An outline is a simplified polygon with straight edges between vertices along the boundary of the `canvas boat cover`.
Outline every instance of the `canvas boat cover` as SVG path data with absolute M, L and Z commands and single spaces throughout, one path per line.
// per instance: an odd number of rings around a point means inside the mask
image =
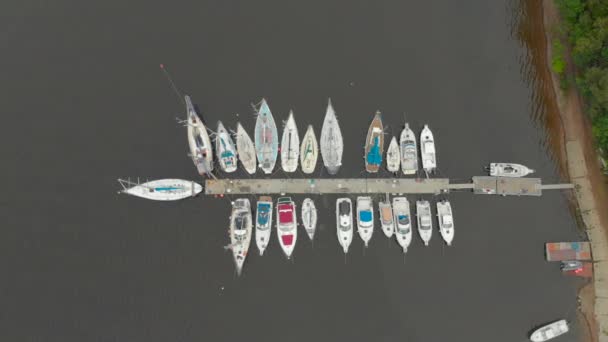
M 287 234 L 289 235 L 283 235 L 282 234 L 281 239 L 284 245 L 289 246 L 291 246 L 293 244 L 293 240 L 294 236 L 291 234 Z
M 268 223 L 270 210 L 270 204 L 266 203 L 259 203 L 257 207 L 257 211 L 258 213 L 257 217 L 257 221 L 259 225 L 265 225 Z
M 380 136 L 379 138 L 378 136 L 374 138 L 373 143 L 368 154 L 367 155 L 366 159 L 368 164 L 375 165 L 380 165 L 382 162 L 382 154 L 380 150 L 379 143 Z
M 368 222 L 372 220 L 372 215 L 371 211 L 365 210 L 359 212 L 359 217 L 360 221 L 364 222 Z
M 282 204 L 278 206 L 279 208 L 279 222 L 282 224 L 286 224 L 293 223 L 293 206 L 290 204 Z

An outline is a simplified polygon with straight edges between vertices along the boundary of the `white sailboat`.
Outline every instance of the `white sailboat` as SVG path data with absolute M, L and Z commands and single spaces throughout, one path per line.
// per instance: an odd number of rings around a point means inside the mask
M 218 126 L 216 134 L 216 154 L 221 168 L 224 172 L 229 173 L 236 171 L 237 167 L 237 153 L 232 139 L 230 135 L 225 128 L 221 121 L 218 121 Z
M 394 234 L 394 217 L 388 193 L 387 192 L 385 201 L 379 201 L 379 216 L 382 229 L 386 237 L 389 238 Z
M 396 137 L 393 137 L 389 145 L 386 156 L 387 168 L 388 172 L 396 173 L 399 171 L 400 163 L 400 156 L 399 145 L 397 141 Z
M 551 323 L 541 327 L 534 331 L 530 336 L 530 340 L 533 342 L 542 342 L 550 340 L 566 333 L 570 330 L 566 320 L 562 319 Z
M 307 198 L 303 201 L 302 210 L 302 219 L 303 225 L 307 234 L 311 241 L 313 241 L 317 223 L 317 212 L 313 199 Z
M 338 198 L 336 202 L 336 219 L 337 237 L 339 242 L 342 247 L 345 254 L 348 253 L 349 246 L 351 245 L 353 238 L 353 219 L 352 202 L 350 198 Z
M 401 164 L 402 172 L 406 175 L 412 175 L 417 173 L 418 169 L 418 154 L 416 137 L 414 133 L 410 128 L 408 123 L 406 123 L 404 128 L 401 133 L 400 138 L 401 160 Z
M 525 166 L 520 164 L 510 163 L 491 163 L 489 167 L 489 172 L 490 176 L 505 177 L 523 177 L 536 171 Z
M 448 246 L 450 246 L 453 240 L 454 236 L 454 225 L 451 205 L 449 201 L 445 200 L 436 203 L 437 213 L 440 231 L 441 236 Z
M 335 175 L 338 171 L 342 163 L 343 145 L 343 138 L 337 118 L 330 99 L 329 98 L 327 110 L 322 128 L 320 139 L 320 146 L 323 162 L 327 170 L 330 175 Z
M 171 201 L 180 200 L 189 197 L 194 197 L 202 191 L 202 186 L 199 184 L 191 181 L 178 179 L 163 179 L 151 181 L 143 183 L 136 183 L 129 180 L 117 179 L 123 189 L 118 193 L 123 193 L 151 200 L 166 201 Z
M 434 139 L 433 135 L 427 124 L 425 125 L 421 133 L 420 144 L 423 169 L 428 173 L 432 173 L 436 169 L 437 165 L 436 160 L 436 153 Z
M 256 211 L 256 223 L 255 230 L 256 244 L 260 254 L 262 256 L 270 241 L 272 221 L 272 213 L 273 205 L 272 198 L 268 196 L 261 196 L 257 202 Z
M 297 238 L 297 229 L 296 208 L 295 204 L 290 197 L 283 197 L 278 199 L 277 206 L 277 236 L 282 249 L 288 259 L 290 259 L 296 244 Z
M 229 232 L 230 236 L 230 248 L 232 251 L 236 266 L 237 274 L 240 275 L 247 255 L 250 244 L 252 232 L 252 217 L 249 199 L 241 198 L 234 201 L 231 215 Z
M 200 175 L 209 175 L 213 170 L 213 148 L 205 126 L 197 114 L 190 97 L 186 94 L 185 99 L 187 110 L 187 134 L 190 151 L 190 155 Z
M 257 158 L 260 167 L 265 174 L 271 174 L 275 166 L 278 152 L 278 134 L 276 125 L 273 116 L 265 99 L 263 99 L 258 110 L 254 135 Z
M 396 226 L 395 230 L 395 234 L 397 241 L 402 248 L 404 253 L 406 253 L 410 244 L 412 240 L 412 228 L 410 210 L 410 206 L 408 200 L 404 197 L 394 197 L 393 200 L 393 205 L 394 219 Z
M 286 172 L 294 172 L 297 170 L 298 164 L 300 144 L 298 132 L 293 113 L 293 111 L 290 111 L 289 116 L 284 128 L 281 144 L 281 163 L 282 169 Z
M 357 198 L 357 223 L 358 233 L 364 243 L 365 247 L 368 247 L 369 241 L 371 240 L 373 233 L 374 225 L 373 204 L 371 198 L 372 197 L 362 196 Z
M 303 173 L 310 174 L 314 172 L 317 163 L 318 155 L 318 145 L 314 130 L 312 125 L 309 125 L 302 141 L 300 152 L 300 162 L 302 169 Z
M 240 123 L 237 123 L 236 137 L 236 141 L 237 153 L 242 165 L 246 171 L 250 174 L 254 174 L 256 171 L 257 164 L 255 148 L 252 140 L 246 131 Z
M 422 240 L 423 240 L 425 246 L 428 246 L 432 236 L 432 224 L 431 207 L 429 202 L 425 200 L 420 200 L 416 202 L 417 215 L 418 231 Z

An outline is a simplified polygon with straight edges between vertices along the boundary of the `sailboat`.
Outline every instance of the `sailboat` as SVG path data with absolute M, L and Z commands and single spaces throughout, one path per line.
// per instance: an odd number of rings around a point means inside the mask
M 237 165 L 237 160 L 236 149 L 234 145 L 233 141 L 231 137 L 221 122 L 222 121 L 218 121 L 218 126 L 216 134 L 216 153 L 221 169 L 225 172 L 230 173 L 236 171 Z
M 247 255 L 250 244 L 252 232 L 252 217 L 250 203 L 248 199 L 244 198 L 234 200 L 230 221 L 230 227 L 229 231 L 230 239 L 230 244 L 229 246 L 232 251 L 236 266 L 237 274 L 240 275 Z
M 260 168 L 262 169 L 265 174 L 271 174 L 275 166 L 278 152 L 278 134 L 275 122 L 269 107 L 265 99 L 263 99 L 258 109 L 254 136 L 255 142 L 255 147 Z
M 320 138 L 320 145 L 323 162 L 327 170 L 330 175 L 335 175 L 338 171 L 342 163 L 343 145 L 343 138 L 337 118 L 330 99 L 329 99 Z
M 270 240 L 272 220 L 272 211 L 273 205 L 272 198 L 268 196 L 261 196 L 257 202 L 256 215 L 255 235 L 257 248 L 258 248 L 260 255 L 262 255 L 267 247 Z
M 199 184 L 191 181 L 178 179 L 163 179 L 140 183 L 131 182 L 130 180 L 118 179 L 123 189 L 118 193 L 123 193 L 151 200 L 166 201 L 171 201 L 180 200 L 189 197 L 194 197 L 202 191 L 202 186 Z
M 418 170 L 418 155 L 416 137 L 414 133 L 410 128 L 408 123 L 405 123 L 405 126 L 401 133 L 400 139 L 401 159 L 401 164 L 402 172 L 406 175 L 411 175 L 415 174 Z
M 396 173 L 399 171 L 400 161 L 400 157 L 399 146 L 396 137 L 393 137 L 389 145 L 386 156 L 387 168 L 388 172 Z
M 290 111 L 289 116 L 284 128 L 281 144 L 281 163 L 282 169 L 286 172 L 295 172 L 298 166 L 299 152 L 300 147 L 299 136 L 293 113 L 293 111 Z
M 307 198 L 303 201 L 302 210 L 302 219 L 303 225 L 305 229 L 310 240 L 313 241 L 317 223 L 317 212 L 313 199 Z
M 187 134 L 190 151 L 190 155 L 200 175 L 209 175 L 213 169 L 213 148 L 205 126 L 197 114 L 190 97 L 188 95 L 184 96 L 187 109 Z
M 423 169 L 428 173 L 433 172 L 436 168 L 437 165 L 436 160 L 436 153 L 434 139 L 433 135 L 427 124 L 425 125 L 421 133 L 420 144 Z
M 302 141 L 300 152 L 300 160 L 302 171 L 306 174 L 310 174 L 314 172 L 316 165 L 318 157 L 318 146 L 316 137 L 314 131 L 313 126 L 309 125 L 307 130 Z
M 256 171 L 257 163 L 255 149 L 254 145 L 250 137 L 243 127 L 240 123 L 237 123 L 236 138 L 236 144 L 238 156 L 245 170 L 250 174 L 254 174 Z
M 366 139 L 364 156 L 365 160 L 365 167 L 367 172 L 372 173 L 377 173 L 382 163 L 384 141 L 383 126 L 380 112 L 377 111 L 369 127 Z

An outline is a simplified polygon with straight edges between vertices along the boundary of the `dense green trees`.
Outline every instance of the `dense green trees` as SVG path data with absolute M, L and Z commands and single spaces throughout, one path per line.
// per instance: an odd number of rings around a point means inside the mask
M 572 58 L 577 70 L 574 80 L 569 79 L 565 69 L 566 64 L 564 49 L 561 43 L 556 40 L 553 44 L 555 53 L 551 64 L 554 71 L 562 77 L 562 84 L 568 86 L 575 82 L 586 100 L 587 108 L 593 123 L 595 136 L 606 157 L 608 154 L 608 0 L 555 0 L 564 22 L 559 32 L 566 38 L 570 45 Z

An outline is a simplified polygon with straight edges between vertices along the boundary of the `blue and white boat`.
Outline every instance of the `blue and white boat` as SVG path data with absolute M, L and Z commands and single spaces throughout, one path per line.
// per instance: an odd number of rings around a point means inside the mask
M 381 113 L 377 111 L 368 130 L 365 147 L 365 155 L 364 153 L 366 171 L 370 173 L 376 173 L 382 164 L 384 139 L 382 119 L 381 118 Z
M 278 141 L 279 139 L 276 125 L 273 116 L 265 99 L 263 99 L 258 110 L 255 129 L 255 147 L 260 168 L 264 171 L 265 174 L 271 174 L 275 166 L 278 153 Z
M 370 197 L 357 197 L 357 224 L 358 232 L 360 236 L 364 243 L 365 247 L 368 247 L 369 242 L 371 239 L 373 232 L 374 226 L 373 203 Z
M 268 196 L 261 196 L 257 202 L 256 219 L 255 232 L 256 244 L 259 251 L 260 255 L 262 255 L 267 247 L 270 240 L 272 220 L 272 206 L 273 208 L 272 198 Z
M 117 179 L 123 189 L 118 193 L 123 193 L 151 200 L 166 201 L 173 201 L 195 196 L 202 191 L 202 186 L 199 184 L 191 181 L 178 179 L 163 179 L 146 182 L 145 183 L 133 182 L 129 180 Z
M 236 171 L 237 167 L 237 152 L 233 141 L 230 135 L 220 121 L 218 121 L 218 126 L 216 134 L 216 153 L 221 169 L 225 172 L 230 173 Z

